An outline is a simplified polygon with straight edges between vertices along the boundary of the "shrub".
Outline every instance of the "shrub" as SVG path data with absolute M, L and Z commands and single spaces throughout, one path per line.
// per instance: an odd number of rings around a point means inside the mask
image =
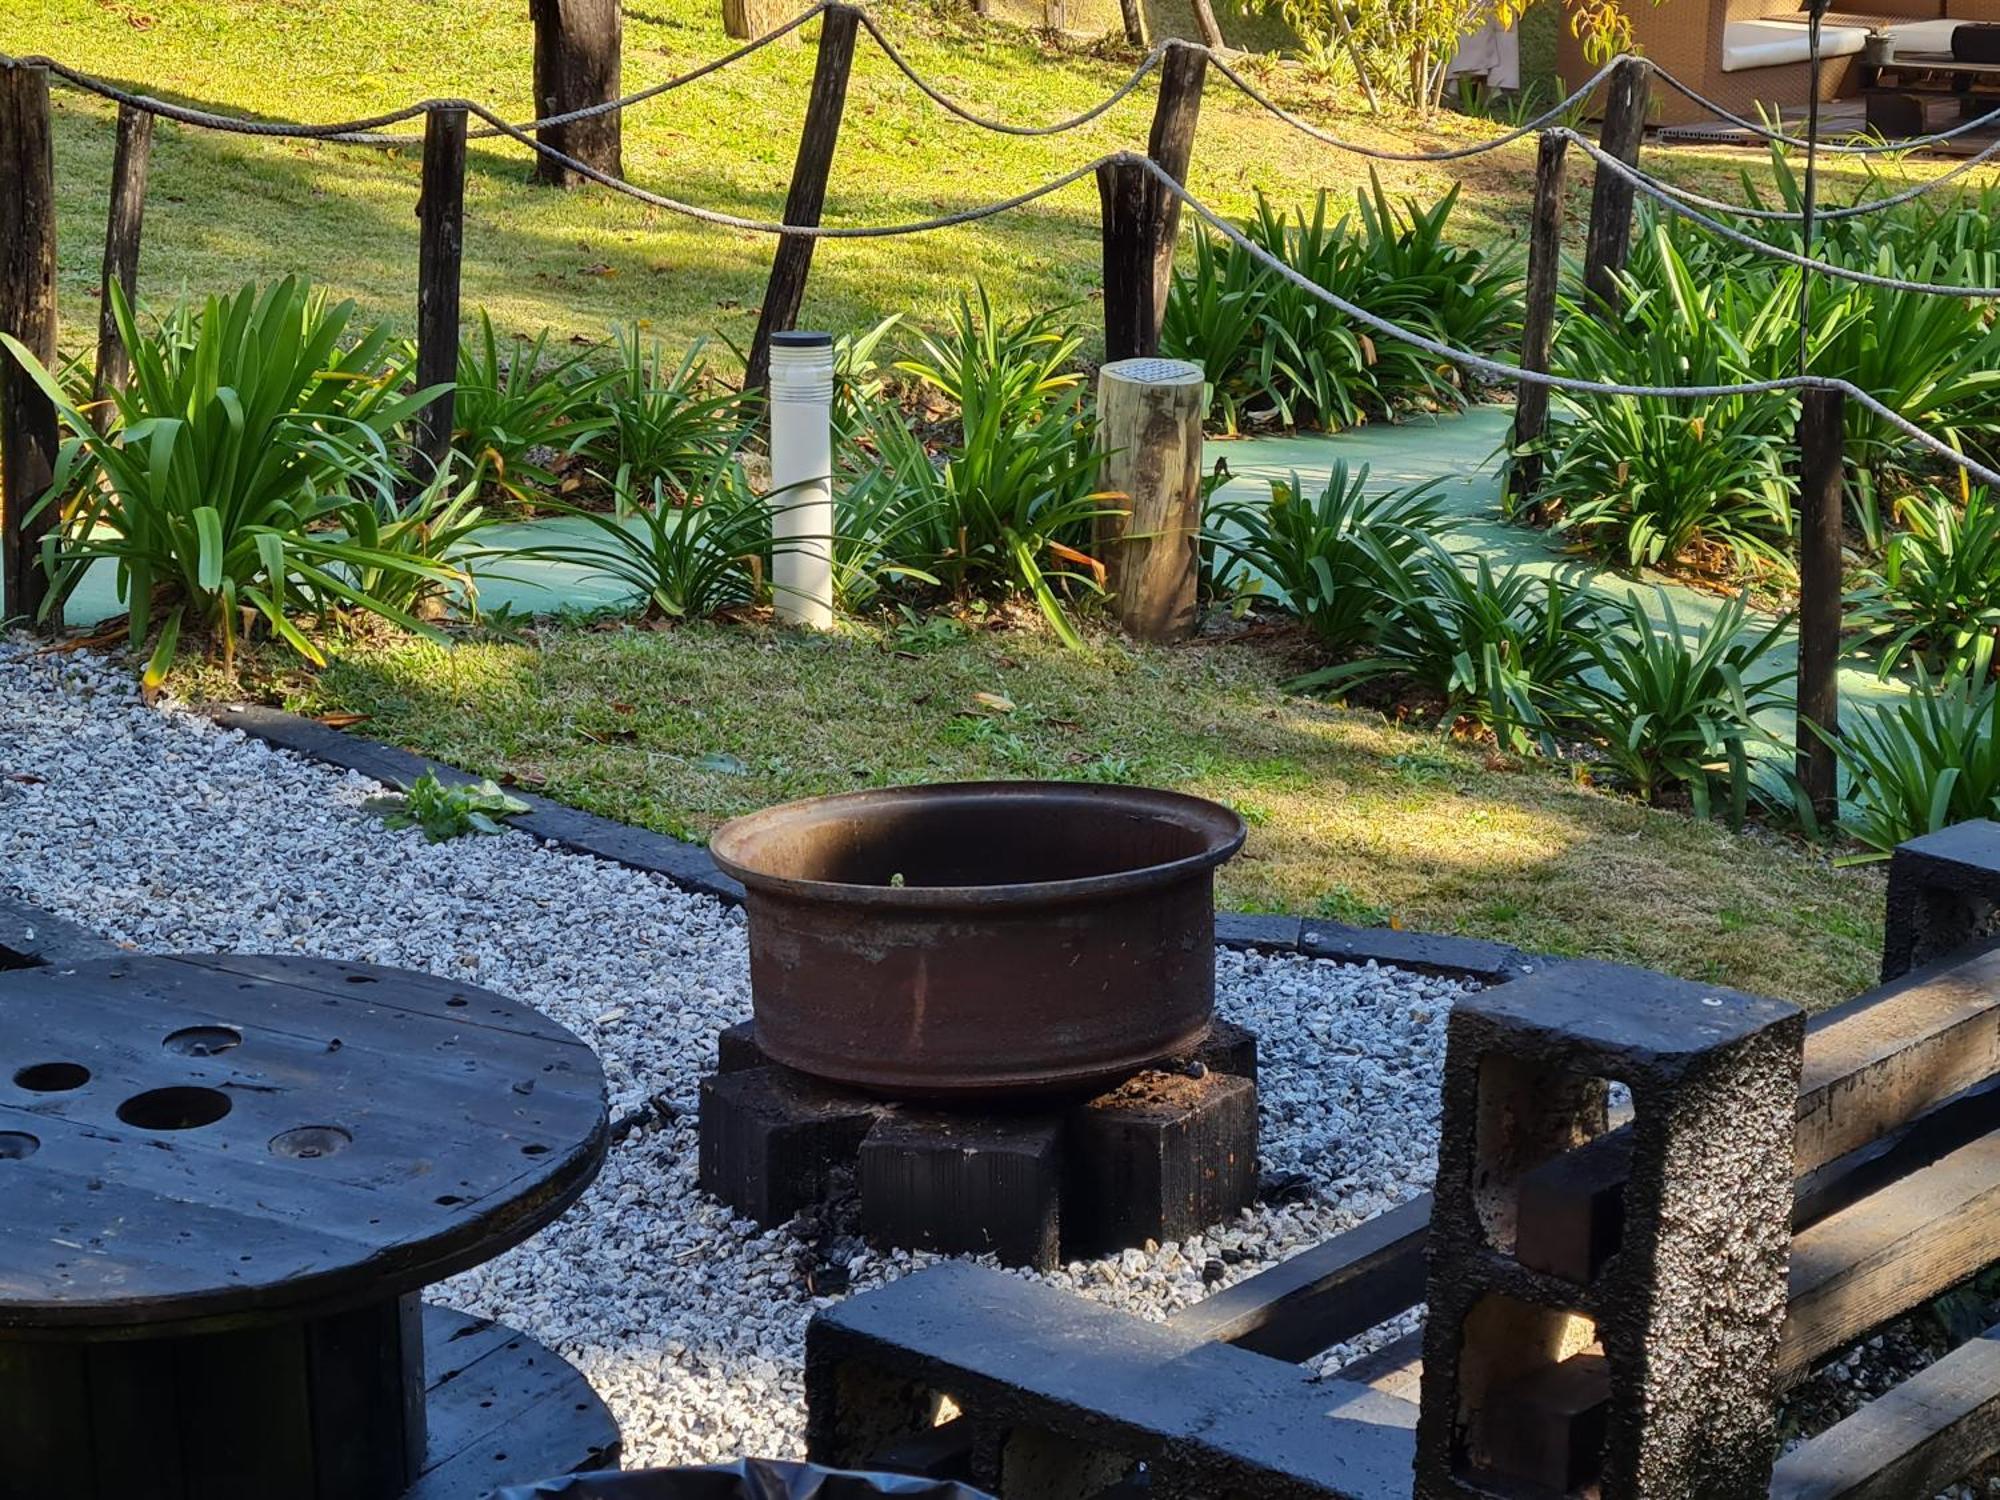
M 1408 404 L 1462 400 L 1456 370 L 1406 345 L 1379 342 L 1324 300 L 1284 277 L 1235 242 L 1205 233 L 1197 237 L 1193 265 L 1174 276 L 1163 323 L 1162 352 L 1200 363 L 1207 374 L 1221 425 L 1234 432 L 1248 408 L 1267 404 L 1286 425 L 1348 426 L 1368 412 L 1392 412 Z M 1373 173 L 1352 217 L 1331 221 L 1326 193 L 1286 215 L 1261 197 L 1241 231 L 1250 242 L 1311 282 L 1383 317 L 1479 352 L 1500 349 L 1518 329 L 1522 312 L 1513 260 L 1451 243 L 1446 236 L 1457 188 L 1426 210 L 1412 202 L 1396 208 Z
M 1784 620 L 1758 633 L 1746 633 L 1747 608 L 1741 596 L 1727 601 L 1704 630 L 1683 627 L 1667 590 L 1660 591 L 1665 627 L 1656 630 L 1636 592 L 1619 607 L 1623 628 L 1596 633 L 1587 643 L 1601 676 L 1579 678 L 1559 697 L 1563 711 L 1595 741 L 1637 795 L 1651 803 L 1673 789 L 1685 787 L 1697 816 L 1710 817 L 1717 782 L 1726 794 L 1732 824 L 1740 824 L 1751 788 L 1751 747 L 1772 739 L 1756 720 L 1760 712 L 1785 706 L 1790 697 L 1780 689 L 1791 679 L 1791 669 L 1768 661 L 1782 639 Z
M 635 330 L 618 329 L 615 334 L 619 355 L 619 367 L 596 386 L 588 424 L 595 427 L 590 446 L 609 470 L 628 469 L 641 488 L 661 480 L 671 494 L 684 495 L 691 480 L 707 472 L 715 460 L 737 449 L 747 432 L 743 398 L 733 391 L 711 391 L 699 341 L 676 365 L 669 365 L 662 341 L 645 339 Z
M 536 491 L 554 493 L 562 483 L 541 455 L 572 456 L 584 450 L 609 422 L 596 408 L 596 399 L 611 377 L 590 372 L 585 365 L 588 349 L 552 362 L 549 352 L 551 334 L 546 328 L 531 342 L 518 336 L 504 354 L 489 315 L 481 310 L 477 342 L 461 343 L 457 366 L 454 442 L 463 454 L 485 466 L 495 485 L 518 501 L 528 503 Z
M 330 305 L 297 279 L 208 300 L 199 314 L 173 323 L 172 343 L 145 338 L 118 288 L 111 288 L 113 312 L 133 363 L 130 387 L 116 395 L 118 423 L 103 436 L 23 347 L 9 338 L 7 345 L 54 401 L 68 436 L 44 504 L 67 502 L 62 527 L 44 544 L 54 606 L 69 594 L 89 564 L 114 561 L 135 649 L 151 640 L 154 611 L 163 612 L 157 642 L 144 671 L 147 689 L 156 688 L 174 658 L 184 625 L 213 634 L 229 664 L 246 610 L 312 662 L 324 658 L 293 620 L 294 605 L 323 615 L 343 604 L 370 611 L 417 631 L 428 630 L 395 601 L 426 585 L 448 586 L 461 575 L 436 557 L 362 542 L 381 506 L 392 506 L 399 473 L 389 449 L 390 434 L 438 393 L 394 391 L 401 367 L 382 363 L 391 338 L 379 327 L 342 348 L 354 304 Z
M 857 406 L 857 429 L 870 435 L 874 452 L 852 450 L 843 476 L 834 489 L 836 535 L 833 542 L 833 581 L 835 604 L 845 611 L 859 611 L 879 602 L 885 587 L 898 582 L 938 587 L 941 580 L 925 566 L 939 529 L 935 512 L 940 499 L 932 457 L 892 405 L 871 400 Z
M 490 523 L 479 499 L 485 480 L 477 464 L 463 480 L 450 457 L 422 488 L 406 495 L 390 493 L 350 507 L 342 518 L 365 559 L 351 569 L 351 581 L 361 595 L 409 616 L 428 618 L 441 610 L 446 595 L 455 588 L 468 612 L 477 612 L 477 589 L 472 575 L 459 561 L 472 552 L 475 536 Z
M 1595 550 L 1633 566 L 1712 561 L 1716 549 L 1726 550 L 1740 564 L 1786 568 L 1792 489 L 1784 465 L 1784 444 L 1795 423 L 1790 399 L 1776 395 L 1685 401 L 1668 397 L 1563 396 L 1567 419 L 1554 426 L 1546 445 L 1555 458 L 1536 503 Z M 1626 313 L 1617 323 L 1579 312 L 1565 322 L 1555 364 L 1560 373 L 1604 382 L 1662 386 L 1722 384 L 1754 378 L 1777 330 L 1792 326 L 1784 282 L 1746 291 L 1725 280 L 1703 285 L 1663 231 L 1652 242 L 1663 284 L 1632 291 Z
M 933 385 L 959 406 L 960 436 L 935 466 L 888 433 L 885 451 L 901 454 L 890 469 L 899 494 L 876 503 L 898 518 L 897 536 L 913 544 L 914 555 L 900 560 L 940 580 L 958 593 L 1018 593 L 1032 599 L 1061 639 L 1073 647 L 1082 643 L 1059 592 L 1099 591 L 1103 569 L 1087 552 L 1093 520 L 1108 497 L 1095 489 L 1102 461 L 1078 376 L 1070 367 L 1081 336 L 1048 313 L 998 321 L 981 289 L 976 314 L 971 301 L 963 298 L 948 338 L 921 340 L 922 357 L 899 367 Z
M 1433 542 L 1411 573 L 1409 586 L 1384 614 L 1373 658 L 1328 667 L 1297 680 L 1293 687 L 1344 689 L 1384 676 L 1403 676 L 1441 697 L 1447 713 L 1471 716 L 1511 751 L 1554 748 L 1549 703 L 1566 701 L 1594 662 L 1591 640 L 1602 627 L 1602 606 L 1588 590 L 1561 580 L 1516 569 L 1497 575 L 1483 556 L 1470 578 L 1451 554 Z
M 1351 475 L 1344 461 L 1335 461 L 1326 487 L 1315 497 L 1308 496 L 1296 473 L 1288 482 L 1272 481 L 1269 502 L 1224 501 L 1209 507 L 1206 540 L 1222 562 L 1216 570 L 1218 592 L 1235 593 L 1257 589 L 1268 579 L 1282 602 L 1328 648 L 1343 652 L 1372 642 L 1384 607 L 1410 591 L 1412 562 L 1444 527 L 1444 515 L 1433 484 L 1369 495 L 1366 465 Z
M 1962 821 L 2000 815 L 2000 687 L 1988 675 L 1989 660 L 1980 659 L 1974 671 L 1934 681 L 1919 663 L 1916 688 L 1907 700 L 1893 705 L 1874 705 L 1846 721 L 1837 735 L 1828 737 L 1849 779 L 1840 828 L 1879 858 L 1887 858 L 1899 843 Z
M 593 535 L 579 541 L 552 543 L 514 552 L 510 556 L 567 563 L 613 577 L 643 601 L 645 618 L 670 621 L 708 617 L 728 608 L 752 603 L 764 595 L 768 564 L 773 549 L 770 505 L 753 491 L 739 461 L 731 454 L 714 459 L 692 483 L 686 503 L 677 505 L 662 480 L 654 479 L 645 491 L 635 489 L 631 472 L 622 468 L 613 479 L 614 513 L 593 511 L 559 499 L 548 500 L 549 509 L 580 521 Z
M 1863 586 L 1852 595 L 1848 626 L 1861 630 L 1863 643 L 1880 644 L 1879 673 L 1885 677 L 1906 658 L 1919 659 L 1931 672 L 1954 676 L 1969 670 L 2000 636 L 2000 510 L 1984 488 L 1970 492 L 1963 506 L 1935 488 L 1914 499 L 1901 513 L 1907 529 L 1889 540 L 1881 569 L 1865 575 Z

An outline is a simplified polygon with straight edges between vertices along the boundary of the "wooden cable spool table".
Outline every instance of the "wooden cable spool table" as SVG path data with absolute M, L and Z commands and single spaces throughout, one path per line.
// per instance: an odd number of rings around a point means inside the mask
M 421 1304 L 420 1289 L 515 1246 L 568 1209 L 600 1169 L 608 1140 L 604 1075 L 588 1046 L 530 1008 L 482 990 L 386 968 L 302 958 L 208 955 L 124 958 L 0 974 L 0 1500 L 469 1500 L 496 1485 L 617 1462 L 618 1428 L 580 1375 L 553 1353 L 505 1327 Z

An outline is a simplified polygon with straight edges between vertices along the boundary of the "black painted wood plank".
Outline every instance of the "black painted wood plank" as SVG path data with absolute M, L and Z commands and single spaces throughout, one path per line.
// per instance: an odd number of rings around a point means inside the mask
M 558 1356 L 525 1335 L 439 1308 L 425 1308 L 426 1342 L 433 1348 L 476 1343 L 482 1351 L 477 1359 L 431 1387 L 429 1455 L 423 1476 L 403 1500 L 477 1500 L 499 1485 L 557 1476 L 580 1469 L 617 1467 L 620 1435 L 609 1413 L 581 1375 Z

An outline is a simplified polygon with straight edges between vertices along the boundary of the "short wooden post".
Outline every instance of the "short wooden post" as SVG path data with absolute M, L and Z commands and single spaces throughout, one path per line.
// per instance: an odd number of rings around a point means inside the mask
M 783 220 L 788 226 L 817 227 L 821 221 L 831 163 L 839 137 L 860 12 L 845 4 L 833 4 L 823 13 L 814 74 Z M 813 237 L 787 235 L 780 238 L 748 360 L 744 390 L 761 390 L 767 383 L 770 335 L 793 327 L 801 307 L 816 241 Z
M 1567 138 L 1550 130 L 1540 137 L 1530 225 L 1521 365 L 1526 370 L 1545 373 L 1549 368 L 1555 319 L 1563 226 Z M 1549 406 L 1549 387 L 1524 381 L 1517 392 L 1511 446 L 1514 456 L 1509 482 L 1510 493 L 1516 501 L 1530 500 L 1540 484 L 1543 464 L 1539 452 L 1525 451 L 1545 433 Z
M 721 0 L 725 35 L 732 39 L 750 41 L 766 35 L 788 20 L 794 12 L 788 0 Z
M 1105 455 L 1100 488 L 1125 497 L 1097 517 L 1097 556 L 1107 569 L 1106 583 L 1123 630 L 1138 639 L 1157 641 L 1185 639 L 1195 631 L 1203 469 L 1202 440 L 1204 377 L 1199 365 L 1176 360 L 1141 358 L 1107 363 L 1098 374 L 1098 440 Z
M 1131 46 L 1144 49 L 1150 46 L 1149 33 L 1144 7 L 1145 0 L 1120 0 L 1121 18 L 1126 39 Z
M 1152 178 L 1143 163 L 1127 157 L 1107 162 L 1096 169 L 1102 210 L 1102 252 L 1106 362 L 1154 355 L 1158 344 L 1158 318 L 1155 308 L 1155 259 Z
M 121 103 L 118 113 L 110 198 L 101 275 L 99 331 L 93 393 L 97 405 L 93 416 L 100 430 L 107 427 L 114 412 L 112 398 L 130 379 L 130 356 L 119 333 L 112 297 L 114 285 L 121 291 L 128 306 L 135 306 L 141 235 L 154 117 L 148 112 Z
M 1839 728 L 1837 679 L 1842 608 L 1844 392 L 1809 388 L 1802 392 L 1798 429 L 1800 504 L 1796 773 L 1823 826 L 1837 816 L 1837 756 L 1813 726 L 1831 736 Z
M 45 367 L 54 367 L 57 351 L 57 303 L 54 171 L 48 75 L 45 67 L 0 57 L 0 329 L 18 339 Z M 0 352 L 0 619 L 37 620 L 48 595 L 49 580 L 40 563 L 41 540 L 56 524 L 55 506 L 46 506 L 31 518 L 26 513 L 41 500 L 51 482 L 59 441 L 54 405 L 11 354 Z
M 529 0 L 534 28 L 534 88 L 537 116 L 553 116 L 616 100 L 622 89 L 622 16 L 620 0 Z M 607 110 L 594 116 L 537 131 L 539 142 L 608 175 L 622 175 L 622 110 Z M 537 154 L 535 180 L 551 186 L 574 187 L 590 180 L 547 157 Z
M 1162 59 L 1159 90 L 1149 138 L 1148 155 L 1175 183 L 1186 183 L 1201 106 L 1208 58 L 1205 52 L 1188 46 L 1173 46 Z M 1182 202 L 1155 178 L 1148 181 L 1148 192 L 1154 203 L 1154 346 L 1171 287 Z
M 1587 241 L 1584 279 L 1586 290 L 1614 310 L 1622 304 L 1616 278 L 1624 269 L 1628 257 L 1634 196 L 1632 184 L 1601 165 L 1595 173 Z M 1627 57 L 1616 65 L 1606 86 L 1604 114 L 1598 142 L 1602 151 L 1629 166 L 1637 163 L 1645 126 L 1649 95 L 1649 70 L 1645 60 Z
M 420 233 L 417 309 L 418 344 L 416 378 L 419 389 L 455 382 L 459 347 L 463 229 L 463 199 L 466 164 L 467 115 L 464 109 L 437 107 L 426 114 L 421 195 L 418 206 Z M 449 388 L 426 407 L 419 421 L 419 446 L 434 468 L 443 462 L 450 446 L 455 423 L 455 392 Z

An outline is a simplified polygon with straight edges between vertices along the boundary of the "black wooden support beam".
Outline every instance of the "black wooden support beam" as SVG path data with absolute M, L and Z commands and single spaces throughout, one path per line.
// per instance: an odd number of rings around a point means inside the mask
M 45 66 L 0 57 L 0 330 L 14 337 L 47 368 L 54 365 L 57 349 L 56 239 L 53 155 L 48 74 Z M 59 443 L 54 405 L 11 354 L 0 352 L 0 618 L 33 621 L 41 616 L 50 584 L 39 558 L 41 539 L 55 524 L 55 506 L 38 506 L 50 484 Z
M 122 103 L 119 108 L 100 287 L 99 330 L 93 397 L 98 404 L 94 417 L 100 429 L 106 428 L 114 410 L 112 394 L 125 388 L 130 372 L 130 356 L 119 333 L 112 292 L 115 285 L 129 307 L 136 306 L 137 275 L 154 118 L 151 113 Z
M 1803 390 L 1797 434 L 1800 467 L 1799 570 L 1800 577 L 1796 768 L 1801 783 L 1823 827 L 1837 815 L 1837 757 L 1827 737 L 1838 732 L 1838 672 L 1842 607 L 1842 551 L 1845 396 L 1840 391 Z
M 1521 364 L 1526 371 L 1548 371 L 1554 332 L 1564 214 L 1567 138 L 1557 131 L 1547 131 L 1540 137 L 1530 224 Z M 1549 407 L 1549 387 L 1525 381 L 1518 388 L 1511 444 L 1514 457 L 1508 488 L 1517 502 L 1531 500 L 1542 479 L 1541 453 L 1532 450 L 1546 430 Z
M 1607 168 L 1599 167 L 1595 174 L 1587 240 L 1584 280 L 1586 290 L 1609 308 L 1622 305 L 1617 280 L 1625 267 L 1629 250 L 1634 194 L 1633 185 Z M 1637 163 L 1645 126 L 1649 91 L 1649 67 L 1643 59 L 1626 57 L 1616 65 L 1606 86 L 1604 112 L 1599 139 L 1601 150 L 1629 166 Z
M 419 390 L 455 382 L 459 343 L 467 116 L 464 109 L 439 107 L 427 112 L 424 137 L 421 196 L 418 207 L 420 234 L 417 310 L 418 344 L 416 379 Z M 424 409 L 419 424 L 421 449 L 433 467 L 442 463 L 450 446 L 455 420 L 455 395 L 449 388 Z
M 860 13 L 848 5 L 831 4 L 822 15 L 817 56 L 796 160 L 784 212 L 785 225 L 816 228 L 821 222 L 830 170 L 841 127 Z M 811 236 L 785 235 L 779 240 L 746 368 L 744 390 L 762 390 L 767 383 L 771 334 L 793 328 L 800 311 L 816 242 Z

